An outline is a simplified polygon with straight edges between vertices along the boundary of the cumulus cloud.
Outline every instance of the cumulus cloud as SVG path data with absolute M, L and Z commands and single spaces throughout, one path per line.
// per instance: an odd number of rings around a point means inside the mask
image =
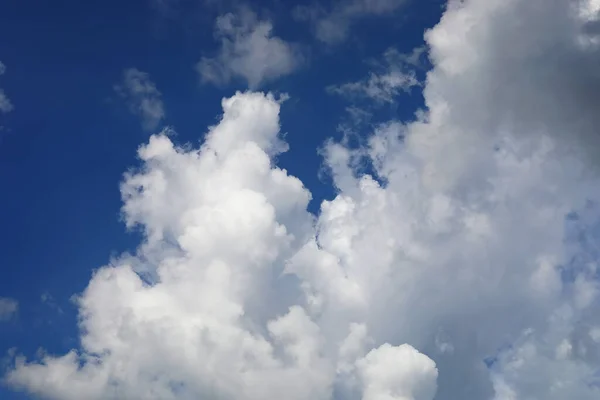
M 0 112 L 5 113 L 7 113 L 13 110 L 14 108 L 13 104 L 5 93 L 3 89 L 0 88 Z M 0 60 L 0 75 L 3 75 L 6 71 L 6 67 Z
M 127 103 L 131 113 L 140 118 L 144 130 L 152 131 L 156 129 L 164 119 L 165 115 L 161 92 L 157 89 L 156 85 L 152 82 L 148 73 L 139 70 L 135 68 L 130 68 L 123 71 L 123 75 L 121 83 L 115 85 L 114 89 Z
M 37 394 L 59 399 L 153 398 L 168 399 L 216 397 L 243 399 L 285 398 L 300 399 L 331 398 L 339 377 L 354 377 L 366 382 L 357 388 L 367 393 L 414 393 L 414 399 L 429 400 L 435 384 L 435 364 L 407 345 L 396 352 L 390 344 L 367 356 L 368 330 L 363 331 L 364 341 L 347 325 L 325 330 L 319 317 L 307 308 L 297 276 L 288 275 L 289 261 L 311 241 L 313 218 L 306 210 L 311 195 L 298 179 L 272 164 L 271 158 L 286 149 L 278 137 L 280 100 L 258 93 L 239 93 L 223 102 L 223 118 L 217 126 L 211 128 L 201 149 L 179 149 L 164 135 L 155 135 L 138 153 L 145 166 L 136 173 L 128 174 L 122 186 L 125 220 L 129 226 L 141 225 L 147 237 L 135 257 L 124 257 L 98 271 L 79 300 L 83 350 L 58 357 L 46 356 L 40 362 L 28 363 L 18 359 L 6 382 Z M 376 378 L 376 370 L 393 368 L 386 377 Z M 147 284 L 136 272 L 144 273 Z
M 18 302 L 15 300 L 10 298 L 0 297 L 0 321 L 6 321 L 12 318 L 14 314 L 18 311 Z
M 415 49 L 412 53 L 407 55 L 399 53 L 396 48 L 390 48 L 384 53 L 382 62 L 377 62 L 373 63 L 374 70 L 370 73 L 368 78 L 359 81 L 341 84 L 342 85 L 331 85 L 327 87 L 327 91 L 332 94 L 336 94 L 348 98 L 367 98 L 378 103 L 392 103 L 400 93 L 408 93 L 413 87 L 421 85 L 414 69 L 420 65 L 420 60 L 423 50 L 422 48 Z
M 597 63 L 600 43 L 588 27 L 597 22 L 598 6 L 593 1 L 531 0 L 451 0 L 441 22 L 426 34 L 433 66 L 424 85 L 426 108 L 411 122 L 391 121 L 376 128 L 366 147 L 353 148 L 328 140 L 323 153 L 339 194 L 323 203 L 317 216 L 305 211 L 311 195 L 301 182 L 275 164 L 275 157 L 287 148 L 278 136 L 281 100 L 261 93 L 239 93 L 222 101 L 223 115 L 199 149 L 176 147 L 166 134 L 153 136 L 138 152 L 144 167 L 127 175 L 122 185 L 123 211 L 128 227 L 139 226 L 146 235 L 135 255 L 124 256 L 97 271 L 80 298 L 81 350 L 31 361 L 18 358 L 4 379 L 14 387 L 54 399 L 193 399 L 197 398 L 322 400 L 599 399 L 600 349 L 599 280 L 597 239 L 600 232 L 600 179 L 597 161 Z M 370 163 L 374 174 L 364 176 L 355 166 Z
M 320 5 L 306 6 L 299 6 L 295 8 L 294 13 L 295 18 L 299 20 L 308 21 L 312 24 L 315 35 L 320 41 L 329 44 L 338 44 L 346 39 L 352 24 L 361 19 L 370 16 L 379 16 L 388 15 L 394 12 L 407 2 L 404 0 L 338 0 L 329 10 Z
M 217 84 L 224 84 L 235 78 L 245 79 L 251 88 L 257 88 L 263 83 L 291 73 L 297 69 L 303 62 L 303 57 L 297 45 L 289 43 L 273 35 L 273 26 L 271 22 L 266 20 L 259 20 L 256 14 L 244 8 L 237 13 L 229 13 L 217 18 L 215 26 L 215 37 L 220 43 L 219 53 L 213 58 L 203 57 L 197 65 L 197 69 L 202 81 Z

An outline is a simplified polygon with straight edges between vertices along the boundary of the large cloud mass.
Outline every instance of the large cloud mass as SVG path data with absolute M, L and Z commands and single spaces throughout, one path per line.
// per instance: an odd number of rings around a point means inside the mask
M 598 311 L 598 251 L 594 245 L 600 226 L 597 145 L 600 39 L 595 36 L 599 6 L 593 0 L 452 0 L 440 23 L 426 34 L 433 66 L 424 88 L 427 108 L 414 123 L 389 122 L 378 127 L 365 148 L 351 149 L 331 141 L 325 147 L 325 159 L 339 193 L 314 217 L 305 210 L 311 195 L 300 181 L 274 165 L 273 157 L 287 148 L 278 137 L 280 101 L 267 94 L 243 92 L 223 101 L 224 114 L 199 150 L 176 148 L 165 133 L 155 136 L 138 151 L 144 168 L 126 177 L 122 189 L 127 224 L 142 227 L 147 237 L 135 256 L 125 256 L 97 272 L 80 298 L 81 350 L 28 363 L 20 358 L 6 377 L 9 384 L 52 399 L 308 399 L 419 400 L 496 399 L 592 400 L 600 397 L 600 315 Z M 373 164 L 374 176 L 357 174 L 356 165 Z

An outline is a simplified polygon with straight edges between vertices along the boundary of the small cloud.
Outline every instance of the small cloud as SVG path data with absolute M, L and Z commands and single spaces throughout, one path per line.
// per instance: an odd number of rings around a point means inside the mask
M 18 309 L 18 302 L 11 298 L 0 297 L 0 321 L 8 321 L 17 313 Z
M 409 53 L 403 53 L 399 52 L 396 48 L 389 48 L 384 54 L 384 58 L 388 64 L 399 64 L 403 63 L 419 68 L 424 68 L 425 64 L 425 60 L 427 56 L 427 50 L 426 46 L 420 46 L 415 48 Z
M 344 1 L 339 1 L 329 10 L 318 4 L 311 6 L 299 6 L 294 9 L 294 16 L 297 20 L 311 22 L 315 36 L 321 41 L 330 45 L 342 43 L 347 37 L 351 26 L 359 19 L 370 16 L 379 16 L 388 15 L 401 7 L 407 1 L 403 0 L 348 0 Z
M 304 62 L 304 58 L 296 45 L 287 42 L 273 35 L 273 24 L 268 20 L 260 21 L 255 13 L 245 8 L 235 14 L 229 13 L 217 18 L 215 26 L 215 37 L 222 43 L 217 55 L 213 58 L 203 57 L 197 65 L 197 70 L 203 83 L 208 82 L 219 85 L 228 83 L 233 78 L 240 77 L 246 80 L 251 88 L 257 88 L 263 83 L 292 73 Z
M 372 116 L 372 113 L 370 112 L 355 106 L 348 106 L 350 107 L 346 107 L 346 112 L 347 112 L 349 116 L 355 124 L 361 124 L 369 121 Z
M 373 117 L 373 113 L 366 109 L 353 105 L 352 105 L 345 108 L 346 114 L 338 125 L 337 127 L 337 131 L 343 134 L 342 142 L 347 143 L 352 138 L 361 140 L 357 135 L 358 129 L 369 125 Z
M 151 7 L 160 12 L 171 12 L 172 9 L 178 5 L 179 1 L 180 0 L 149 0 L 149 3 Z
M 48 292 L 43 292 L 40 298 L 41 302 L 52 309 L 56 310 L 59 314 L 63 314 L 64 312 L 60 306 L 58 304 L 53 296 Z
M 155 84 L 151 81 L 148 73 L 139 70 L 135 68 L 129 68 L 124 71 L 122 81 L 119 85 L 115 85 L 114 89 L 127 103 L 132 114 L 137 115 L 140 119 L 144 130 L 151 131 L 155 130 L 164 118 L 165 114 L 161 92 L 157 89 Z
M 14 108 L 13 104 L 5 93 L 3 89 L 0 88 L 0 112 L 3 113 L 7 113 L 13 110 Z M 0 75 L 4 75 L 6 71 L 6 67 L 5 64 L 0 61 Z
M 10 100 L 6 95 L 2 89 L 0 89 L 0 112 L 7 113 L 13 110 L 15 108 Z
M 396 49 L 390 49 L 385 52 L 383 56 L 383 62 L 372 62 L 374 69 L 367 78 L 359 81 L 336 85 L 327 86 L 326 90 L 331 94 L 335 94 L 347 97 L 364 97 L 369 98 L 379 103 L 392 103 L 397 95 L 403 92 L 408 93 L 412 87 L 421 85 L 416 75 L 415 68 L 421 65 L 421 57 L 424 51 L 419 48 L 408 54 L 399 53 Z

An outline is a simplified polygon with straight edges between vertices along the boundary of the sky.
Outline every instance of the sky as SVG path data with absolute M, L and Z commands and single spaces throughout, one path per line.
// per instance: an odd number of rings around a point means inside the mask
M 0 4 L 0 228 L 0 399 L 314 400 L 521 400 L 598 399 L 600 395 L 600 250 L 600 134 L 600 1 L 594 0 L 336 0 L 329 1 L 159 0 L 42 2 L 27 0 Z

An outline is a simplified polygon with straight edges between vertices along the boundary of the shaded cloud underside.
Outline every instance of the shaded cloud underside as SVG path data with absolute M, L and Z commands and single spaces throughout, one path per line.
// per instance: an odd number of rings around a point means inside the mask
M 329 140 L 323 152 L 339 195 L 322 203 L 318 217 L 305 211 L 311 195 L 302 182 L 273 164 L 273 157 L 286 148 L 279 137 L 280 101 L 267 94 L 245 92 L 223 100 L 223 115 L 199 149 L 177 148 L 166 135 L 155 135 L 138 151 L 145 168 L 127 175 L 121 187 L 127 225 L 143 227 L 146 237 L 135 256 L 124 256 L 96 272 L 80 299 L 82 351 L 28 362 L 20 357 L 5 378 L 9 385 L 54 399 L 167 399 L 414 400 L 496 399 L 594 400 L 599 398 L 600 328 L 596 239 L 599 225 L 598 104 L 600 41 L 588 27 L 597 23 L 599 5 L 593 0 L 452 0 L 439 24 L 425 34 L 432 65 L 423 89 L 427 110 L 412 123 L 390 122 L 377 127 L 365 148 L 353 149 Z M 360 161 L 372 163 L 376 176 L 360 175 L 351 167 Z M 154 283 L 145 285 L 138 273 Z

